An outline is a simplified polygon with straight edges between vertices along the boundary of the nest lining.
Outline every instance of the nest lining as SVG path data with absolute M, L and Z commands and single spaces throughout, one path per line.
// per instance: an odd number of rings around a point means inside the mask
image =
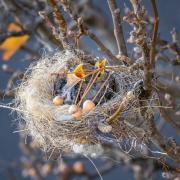
M 68 51 L 63 52 L 57 52 L 52 56 L 46 57 L 42 57 L 36 64 L 31 66 L 27 71 L 24 79 L 18 88 L 16 94 L 16 105 L 19 110 L 20 123 L 23 128 L 28 130 L 26 134 L 30 135 L 35 142 L 46 151 L 56 148 L 62 152 L 67 153 L 75 152 L 76 153 L 100 154 L 98 152 L 103 152 L 101 145 L 104 141 L 113 142 L 118 142 L 125 138 L 137 138 L 137 130 L 135 134 L 132 127 L 131 127 L 121 119 L 127 119 L 131 121 L 138 116 L 137 106 L 138 106 L 136 100 L 131 101 L 127 107 L 123 111 L 117 122 L 111 125 L 112 128 L 110 132 L 106 133 L 102 132 L 98 129 L 98 125 L 101 123 L 106 126 L 105 120 L 109 117 L 118 106 L 127 92 L 130 91 L 137 82 L 142 79 L 142 71 L 136 71 L 132 73 L 125 71 L 113 72 L 108 85 L 107 94 L 101 92 L 96 101 L 96 107 L 90 112 L 83 115 L 80 121 L 77 121 L 73 119 L 68 119 L 68 111 L 69 107 L 74 101 L 74 96 L 77 92 L 77 87 L 70 88 L 71 98 L 63 106 L 55 106 L 52 101 L 53 97 L 58 94 L 64 93 L 63 89 L 66 83 L 58 80 L 53 74 L 64 73 L 67 69 L 71 69 L 82 63 L 89 64 L 89 66 L 94 65 L 97 59 L 90 57 L 79 51 L 75 53 Z M 142 132 L 140 132 L 138 138 L 142 136 Z M 89 79 L 83 84 L 87 85 Z M 91 96 L 86 96 L 87 99 L 92 98 Z M 81 142 L 85 139 L 85 143 Z M 81 96 L 83 92 L 83 87 L 82 89 Z M 113 89 L 115 85 L 117 88 Z M 104 92 L 105 88 L 101 91 Z M 104 94 L 103 100 L 101 99 Z M 95 94 L 93 92 L 89 94 Z

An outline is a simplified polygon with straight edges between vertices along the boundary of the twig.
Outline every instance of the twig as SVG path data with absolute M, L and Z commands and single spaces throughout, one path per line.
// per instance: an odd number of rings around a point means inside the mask
M 126 56 L 122 55 L 119 55 L 115 56 L 119 59 L 121 60 L 119 61 L 123 61 L 126 65 L 133 65 L 134 63 L 134 61 L 130 58 Z
M 114 0 L 106 0 L 108 1 L 109 9 L 110 9 L 113 21 L 114 29 L 114 34 L 116 39 L 117 47 L 118 45 L 118 50 L 120 55 L 128 56 L 127 51 L 126 44 L 124 38 L 123 28 L 122 27 L 120 14 L 120 10 L 121 9 L 117 8 L 116 1 Z
M 117 57 L 113 55 L 113 54 L 99 39 L 93 32 L 89 31 L 87 27 L 85 27 L 84 22 L 82 18 L 83 17 L 78 17 L 78 15 L 77 14 L 73 14 L 69 4 L 67 3 L 60 2 L 63 4 L 63 8 L 64 7 L 66 12 L 68 12 L 72 19 L 74 19 L 77 24 L 77 25 L 79 29 L 80 33 L 78 37 L 79 39 L 80 37 L 80 36 L 84 35 L 89 36 L 89 38 L 93 40 L 100 49 L 102 52 L 106 53 L 109 58 L 108 62 L 110 65 L 117 64 L 122 64 Z
M 62 40 L 61 36 L 60 36 L 55 27 L 48 16 L 43 12 L 41 11 L 40 10 L 39 14 L 45 21 L 46 26 L 50 27 L 52 31 L 52 33 L 48 34 L 48 32 L 45 33 L 47 33 L 47 37 L 50 39 L 62 49 L 64 48 L 62 42 L 63 44 Z M 46 42 L 45 42 L 37 36 L 37 38 L 42 45 L 43 43 L 43 46 L 46 46 Z M 44 31 L 45 30 L 46 32 L 46 28 L 47 27 L 43 28 L 43 25 L 41 28 L 42 30 L 40 31 Z
M 14 71 L 14 69 L 11 69 L 11 67 L 4 67 L 6 68 L 10 68 L 5 70 L 3 71 L 5 71 L 11 74 L 12 74 L 7 83 L 6 88 L 5 90 L 1 91 L 0 92 L 0 99 L 6 98 L 10 98 L 14 97 L 14 85 L 16 81 L 22 79 L 24 75 L 24 73 L 20 71 L 16 70 L 18 71 Z
M 110 65 L 118 64 L 122 64 L 117 57 L 113 55 L 111 51 L 107 48 L 105 46 L 99 39 L 95 34 L 88 30 L 85 30 L 85 35 L 89 36 L 96 44 L 101 50 L 102 51 L 107 54 L 107 56 L 111 59 L 107 61 L 109 62 Z
M 81 99 L 78 104 L 80 106 L 82 101 L 89 91 L 94 83 L 97 79 L 100 73 L 99 70 L 96 75 L 92 81 L 92 83 L 90 80 L 90 83 L 87 88 L 86 90 L 85 88 L 85 91 L 81 98 Z
M 96 101 L 95 100 L 98 96 L 99 94 L 102 90 L 108 81 L 111 75 L 111 73 L 109 73 L 108 77 L 106 79 L 103 84 L 102 84 L 100 88 L 92 100 L 92 101 Z
M 131 3 L 133 7 L 133 11 L 135 12 L 129 14 L 125 19 L 127 21 L 134 27 L 133 25 L 134 23 L 137 27 L 136 29 L 135 27 L 131 33 L 132 44 L 133 43 L 135 43 L 142 48 L 142 54 L 144 62 L 144 89 L 150 92 L 152 91 L 152 71 L 150 59 L 150 48 L 148 44 L 147 37 L 147 33 L 148 33 L 145 27 L 145 12 L 141 5 L 139 0 L 130 0 Z M 148 94 L 151 95 L 151 93 Z
M 146 43 L 141 47 L 143 47 L 144 57 L 144 85 L 145 89 L 151 91 L 152 89 L 152 80 L 155 67 L 155 54 L 158 33 L 158 28 L 159 22 L 158 11 L 156 5 L 155 0 L 151 0 L 151 3 L 153 8 L 155 21 L 154 26 L 152 39 L 151 46 L 150 50 Z
M 152 40 L 151 45 L 150 56 L 151 68 L 155 69 L 154 68 L 155 64 L 155 55 L 156 51 L 155 53 L 157 41 L 158 36 L 158 32 L 159 20 L 158 11 L 156 5 L 156 0 L 151 0 L 152 8 L 153 6 L 154 17 L 155 21 L 154 22 L 154 26 Z
M 92 39 L 100 49 L 102 51 L 107 54 L 107 56 L 111 59 L 107 61 L 109 62 L 108 63 L 111 65 L 118 64 L 122 64 L 117 57 L 113 55 L 111 51 L 107 48 L 105 46 L 93 32 L 89 31 L 87 27 L 85 27 L 84 23 L 82 18 L 78 18 L 78 26 L 80 31 L 80 35 L 85 35 Z
M 180 147 L 173 142 L 172 142 L 165 138 L 167 137 L 162 136 L 156 127 L 156 126 L 153 120 L 154 117 L 152 116 L 153 117 L 149 118 L 147 123 L 146 124 L 146 131 L 152 142 L 161 149 L 168 154 L 168 156 L 174 160 L 174 161 L 179 162 L 180 162 Z
M 13 87 L 15 82 L 18 80 L 22 79 L 24 75 L 24 73 L 20 71 L 15 71 L 12 75 L 8 81 L 6 89 L 6 92 L 13 91 Z
M 80 93 L 83 83 L 84 80 L 82 79 L 79 85 L 78 92 L 76 96 L 75 103 L 73 104 L 76 104 L 79 96 L 80 94 Z
M 119 105 L 118 109 L 106 120 L 108 123 L 109 124 L 113 124 L 118 118 L 121 112 L 123 112 L 125 108 L 129 103 L 131 101 L 136 97 L 133 95 L 133 92 L 129 91 L 126 95 L 122 100 L 122 101 Z
M 144 67 L 144 86 L 145 90 L 150 90 L 151 92 L 152 88 L 152 72 L 150 60 L 150 50 L 147 44 L 148 43 L 145 43 L 142 45 L 143 51 Z
M 51 5 L 54 10 L 54 14 L 55 20 L 57 20 L 59 26 L 60 32 L 59 36 L 60 36 L 61 41 L 64 48 L 65 49 L 69 47 L 67 37 L 66 38 L 67 34 L 67 24 L 63 15 L 62 14 L 62 13 L 57 5 L 56 0 L 49 0 L 49 4 Z
M 180 134 L 180 125 L 177 125 L 179 124 L 175 122 L 171 117 L 167 111 L 163 108 L 159 108 L 161 115 L 166 122 L 170 124 L 171 124 L 171 126 L 175 129 L 178 134 Z

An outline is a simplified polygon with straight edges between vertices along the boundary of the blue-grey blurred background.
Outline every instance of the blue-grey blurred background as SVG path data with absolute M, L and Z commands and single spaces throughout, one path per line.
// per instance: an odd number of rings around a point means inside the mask
M 0 108 L 0 180 L 7 179 L 3 174 L 3 169 L 1 168 L 1 164 L 7 163 L 14 160 L 19 158 L 21 154 L 19 147 L 19 137 L 17 133 L 13 133 L 16 129 L 15 120 L 16 116 L 7 109 Z M 180 34 L 180 0 L 157 0 L 157 5 L 159 12 L 160 22 L 160 26 L 159 30 L 162 37 L 167 40 L 171 40 L 170 32 L 174 26 Z M 8 64 L 13 68 L 23 70 L 23 72 L 30 62 L 25 60 L 24 53 L 22 49 L 7 62 L 3 61 L 0 56 L 0 68 L 4 64 Z M 120 166 L 103 178 L 106 180 L 112 179 L 115 180 L 124 179 L 128 180 L 133 179 L 132 173 L 128 171 L 125 167 Z M 6 88 L 7 81 L 10 76 L 1 70 L 0 71 L 0 90 Z M 98 0 L 93 2 L 103 10 L 108 9 L 107 2 L 104 0 Z M 159 72 L 160 71 L 165 68 L 170 73 L 174 71 L 172 66 L 165 63 L 161 63 L 159 68 Z M 128 0 L 116 0 L 121 9 L 124 7 L 124 3 L 129 4 Z M 169 126 L 165 128 L 164 132 L 173 136 L 173 131 Z M 146 4 L 147 9 L 151 10 L 150 0 L 144 0 L 145 6 Z M 128 31 L 127 25 L 123 23 L 126 34 L 127 37 Z M 111 19 L 110 12 L 106 11 L 107 16 L 105 18 Z M 39 48 L 39 54 L 41 55 L 44 50 Z M 9 100 L 4 100 L 0 103 L 9 103 Z M 176 69 L 178 75 L 180 70 Z M 32 44 L 33 40 L 28 44 Z M 160 175 L 158 179 L 162 179 Z

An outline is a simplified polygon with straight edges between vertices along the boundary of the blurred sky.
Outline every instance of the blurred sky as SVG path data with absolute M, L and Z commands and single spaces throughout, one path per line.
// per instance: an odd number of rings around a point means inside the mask
M 9 162 L 16 159 L 20 156 L 20 153 L 18 145 L 18 134 L 14 134 L 13 131 L 15 130 L 13 114 L 10 114 L 10 111 L 5 109 L 0 108 L 0 180 L 6 179 L 3 175 L 2 177 L 1 161 Z M 170 37 L 169 31 L 170 32 L 174 26 L 180 34 L 180 0 L 157 0 L 157 6 L 159 10 L 160 23 L 160 27 L 159 29 L 161 34 L 164 39 L 170 40 L 171 35 Z M 0 66 L 5 63 L 17 69 L 22 69 L 22 70 L 27 66 L 28 62 L 24 61 L 23 60 L 23 52 L 20 52 L 11 58 L 11 60 L 7 62 L 3 62 L 0 56 Z M 119 168 L 104 178 L 106 180 L 111 179 L 115 180 L 120 179 L 121 176 L 123 180 L 124 179 L 132 179 L 132 175 L 125 168 L 121 167 L 121 171 L 120 168 Z M 108 6 L 105 0 L 97 0 L 99 1 L 94 1 L 99 7 L 103 9 L 103 11 L 106 11 L 107 17 L 104 17 L 110 19 L 111 19 L 110 12 L 107 12 L 106 10 Z M 0 70 L 0 89 L 4 89 L 9 75 L 8 75 L 4 73 Z M 118 0 L 117 2 L 121 9 L 123 8 L 123 4 L 126 3 L 128 6 L 128 0 Z M 148 9 L 151 9 L 150 3 L 150 0 L 144 0 L 145 4 L 146 4 Z M 128 32 L 125 28 L 125 30 L 127 36 Z M 7 103 L 9 101 L 3 101 L 3 103 Z M 41 49 L 39 52 L 42 53 Z

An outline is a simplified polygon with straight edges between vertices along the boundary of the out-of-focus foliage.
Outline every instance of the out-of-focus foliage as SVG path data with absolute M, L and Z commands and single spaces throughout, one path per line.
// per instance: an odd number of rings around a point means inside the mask
M 3 55 L 2 59 L 6 61 L 10 59 L 23 44 L 29 39 L 29 35 L 19 35 L 21 36 L 14 37 L 10 37 L 5 40 L 0 46 L 0 49 L 4 50 L 3 51 Z M 20 25 L 19 25 L 15 23 L 10 23 L 8 27 L 8 32 L 21 32 L 21 28 Z

